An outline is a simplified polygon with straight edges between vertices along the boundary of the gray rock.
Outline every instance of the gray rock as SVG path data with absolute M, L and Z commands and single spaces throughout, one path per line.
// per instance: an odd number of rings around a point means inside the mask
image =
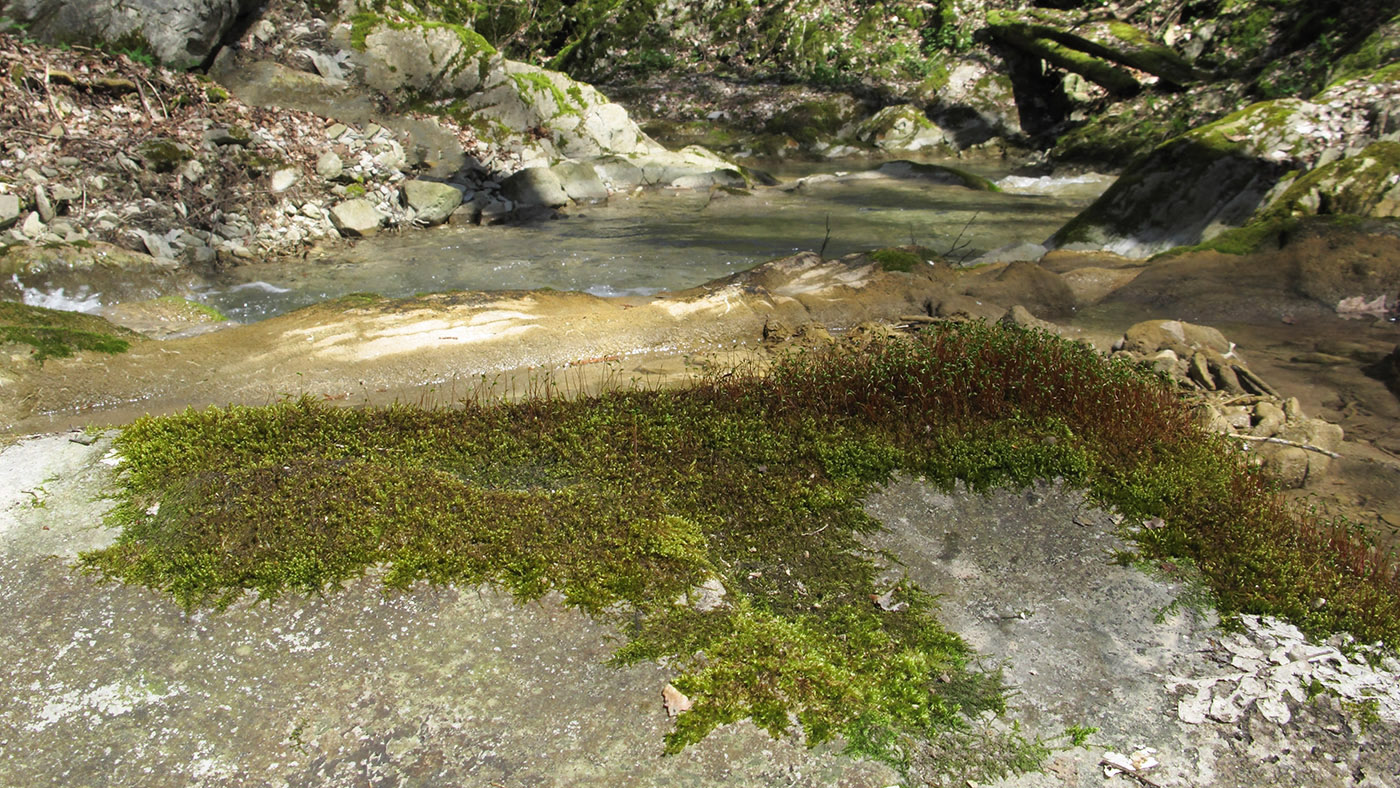
M 273 193 L 278 193 L 283 192 L 295 185 L 300 178 L 300 171 L 294 168 L 283 168 L 274 172 L 271 177 L 271 189 Z
M 46 189 L 43 184 L 39 184 L 34 187 L 34 200 L 35 208 L 42 220 L 47 223 L 52 221 L 55 216 L 55 208 L 50 200 Z
M 9 228 L 17 223 L 20 215 L 20 204 L 18 196 L 13 194 L 0 194 L 0 230 L 4 230 Z
M 78 189 L 62 184 L 57 184 L 52 187 L 51 192 L 51 197 L 56 206 L 77 201 L 81 199 L 82 195 Z
M 31 211 L 27 216 L 21 226 L 21 232 L 26 236 L 31 239 L 37 238 L 46 228 L 37 212 Z
M 244 128 L 237 126 L 217 127 L 206 130 L 203 136 L 206 143 L 218 146 L 230 145 L 245 146 L 251 143 L 251 134 Z
M 98 46 L 120 41 L 142 45 L 164 64 L 182 69 L 200 66 L 210 57 L 239 16 L 252 12 L 260 0 L 124 0 L 120 2 L 72 2 L 68 0 L 10 0 L 4 6 L 5 15 L 26 26 L 27 34 L 47 43 L 62 43 Z
M 560 207 L 568 204 L 569 197 L 558 177 L 551 169 L 544 167 L 532 167 L 520 171 L 505 179 L 500 186 L 503 195 L 517 204 L 528 206 Z
M 405 204 L 415 212 L 418 221 L 430 225 L 444 224 L 462 202 L 463 190 L 456 185 L 424 180 L 412 180 L 403 183 L 402 192 Z
M 366 199 L 356 198 L 338 204 L 330 209 L 331 222 L 342 235 L 349 237 L 363 237 L 373 235 L 382 227 L 386 220 L 385 216 L 377 210 L 373 203 Z
M 318 159 L 316 165 L 316 171 L 319 176 L 328 181 L 334 180 L 340 177 L 344 169 L 342 160 L 339 155 L 333 152 L 328 152 L 321 155 Z
M 594 160 L 592 165 L 599 178 L 614 191 L 625 191 L 637 188 L 643 183 L 643 169 L 631 160 L 617 156 L 610 156 Z
M 577 162 L 563 162 L 550 168 L 559 180 L 568 197 L 577 203 L 606 201 L 610 193 L 593 166 Z
M 1019 244 L 1008 245 L 984 254 L 972 261 L 972 265 L 978 265 L 995 263 L 1028 261 L 1033 262 L 1040 260 L 1047 252 L 1046 248 L 1040 244 L 1027 242 Z

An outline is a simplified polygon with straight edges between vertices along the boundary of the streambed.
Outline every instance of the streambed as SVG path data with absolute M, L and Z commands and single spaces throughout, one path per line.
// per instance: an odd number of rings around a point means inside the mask
M 354 292 L 373 292 L 392 297 L 455 290 L 528 290 L 548 288 L 604 296 L 649 294 L 687 289 L 797 251 L 824 249 L 828 258 L 884 246 L 918 243 L 964 261 L 1009 244 L 1040 243 L 1103 191 L 1113 179 L 1097 175 L 1031 178 L 986 169 L 981 174 L 1000 182 L 1004 192 L 981 192 L 915 177 L 896 177 L 831 166 L 783 172 L 784 185 L 758 189 L 748 195 L 686 190 L 647 191 L 613 197 L 608 203 L 574 208 L 564 218 L 497 227 L 448 227 L 376 236 L 314 260 L 283 260 L 233 268 L 198 290 L 195 297 L 241 322 L 254 321 Z

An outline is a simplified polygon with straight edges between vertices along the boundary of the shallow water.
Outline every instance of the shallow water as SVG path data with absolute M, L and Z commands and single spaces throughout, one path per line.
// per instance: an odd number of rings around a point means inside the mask
M 1106 188 L 1112 179 L 1100 176 L 1069 178 L 1005 178 L 1005 193 L 979 192 L 917 178 L 878 177 L 828 168 L 799 185 L 793 172 L 783 187 L 759 189 L 747 196 L 697 191 L 653 191 L 613 197 L 607 204 L 572 208 L 564 218 L 510 226 L 443 228 L 374 237 L 322 260 L 263 263 L 232 269 L 197 297 L 239 321 L 253 321 L 353 292 L 373 292 L 395 297 L 450 290 L 506 290 L 552 288 L 603 295 L 642 295 L 690 288 L 800 250 L 824 250 L 828 258 L 884 246 L 917 243 L 965 260 L 1008 244 L 1043 241 Z

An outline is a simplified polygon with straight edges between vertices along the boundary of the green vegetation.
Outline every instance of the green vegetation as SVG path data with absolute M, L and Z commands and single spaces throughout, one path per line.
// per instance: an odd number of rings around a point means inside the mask
M 339 409 L 305 399 L 256 408 L 216 408 L 136 421 L 116 441 L 127 471 L 110 523 L 123 529 L 114 546 L 81 557 L 87 569 L 170 593 L 184 606 L 227 606 L 250 589 L 268 599 L 290 591 L 320 593 L 382 565 L 388 587 L 405 590 L 415 583 L 499 583 L 524 601 L 557 590 L 571 605 L 615 623 L 629 639 L 616 655 L 618 663 L 667 658 L 680 674 L 673 683 L 696 704 L 680 717 L 666 744 L 673 753 L 725 722 L 749 718 L 776 736 L 796 725 L 810 744 L 840 734 L 852 749 L 906 769 L 956 769 L 990 776 L 1035 765 L 1044 749 L 1018 735 L 973 737 L 966 719 L 1003 706 L 1000 676 L 977 669 L 965 644 L 933 619 L 934 600 L 907 581 L 883 587 L 858 537 L 878 527 L 860 508 L 866 493 L 900 469 L 948 488 L 961 481 L 976 491 L 1058 477 L 1137 521 L 1161 517 L 1164 525 L 1137 534 L 1144 556 L 1190 558 L 1225 611 L 1279 614 L 1315 634 L 1347 629 L 1364 639 L 1400 643 L 1400 585 L 1391 566 L 1350 532 L 1293 511 L 1229 442 L 1203 431 L 1163 379 L 1045 333 L 976 323 L 938 327 L 915 338 L 879 339 L 784 356 L 765 376 L 737 372 L 678 390 L 617 392 L 574 400 L 540 397 L 513 404 Z M 693 590 L 713 579 L 724 585 L 723 603 L 701 611 Z M 944 764 L 942 747 L 966 756 Z
M 922 250 L 927 254 L 921 254 L 911 249 L 898 247 L 893 247 L 876 250 L 869 253 L 869 257 L 875 262 L 879 264 L 884 271 L 910 273 L 927 260 L 935 259 L 937 255 L 930 250 Z
M 18 302 L 0 301 L 0 341 L 32 346 L 31 359 L 39 364 L 50 358 L 71 357 L 75 351 L 88 350 L 111 354 L 126 352 L 129 347 L 129 339 L 136 335 L 132 332 L 119 328 L 96 316 L 26 305 Z

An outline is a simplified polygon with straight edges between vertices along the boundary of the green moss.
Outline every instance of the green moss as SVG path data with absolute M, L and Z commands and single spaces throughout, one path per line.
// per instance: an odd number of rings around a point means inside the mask
M 193 158 L 192 152 L 185 147 L 171 140 L 160 138 L 146 140 L 137 146 L 137 151 L 147 167 L 155 172 L 162 173 L 172 172 L 183 163 Z
M 555 108 L 552 118 L 564 115 L 580 115 L 583 108 L 581 90 L 576 92 L 579 99 L 578 104 L 570 100 L 570 95 L 565 93 L 546 73 L 538 71 L 509 74 L 523 98 L 531 95 L 552 97 Z
M 214 85 L 210 85 L 205 87 L 204 91 L 206 100 L 211 103 L 221 103 L 229 100 L 230 96 L 228 92 L 220 86 Z
M 908 273 L 925 264 L 926 260 L 936 259 L 936 255 L 930 250 L 920 248 L 893 247 L 876 250 L 869 253 L 869 257 L 881 266 L 882 270 L 889 272 L 901 272 Z
M 1385 25 L 1370 34 L 1367 38 L 1335 63 L 1330 74 L 1330 84 L 1343 82 L 1393 63 L 1400 58 L 1400 36 L 1396 35 L 1400 27 L 1400 15 L 1391 18 Z
M 227 316 L 214 307 L 199 302 L 193 301 L 177 296 L 164 296 L 155 299 L 156 302 L 171 305 L 186 311 L 192 316 L 205 322 L 224 322 L 228 320 Z
M 815 100 L 800 103 L 774 115 L 765 125 L 765 132 L 784 135 L 804 144 L 810 144 L 833 137 L 850 118 L 835 101 Z
M 1080 75 L 1102 86 L 1113 94 L 1128 95 L 1137 93 L 1141 87 L 1132 74 L 1109 63 L 1103 59 L 1067 45 L 1044 35 L 1045 31 L 1038 26 L 1018 23 L 1013 15 L 993 10 L 987 14 L 988 28 L 992 34 L 1012 45 L 1064 69 Z
M 1344 214 L 1367 215 L 1384 196 L 1394 188 L 1396 179 L 1400 174 L 1400 142 L 1376 142 L 1354 155 L 1311 170 L 1296 178 L 1259 218 L 1266 219 L 1281 219 L 1295 216 L 1317 214 Z
M 1135 521 L 1156 517 L 1167 524 L 1138 534 L 1145 556 L 1187 556 L 1201 568 L 1224 612 L 1278 613 L 1314 633 L 1345 629 L 1363 638 L 1400 642 L 1400 590 L 1385 561 L 1342 532 L 1292 512 L 1225 439 L 1203 432 L 1166 383 L 1149 373 L 1047 334 L 977 323 L 937 328 L 917 338 L 881 340 L 784 357 L 764 378 L 735 372 L 683 389 L 430 409 L 407 407 L 339 409 L 307 399 L 254 408 L 215 408 L 135 421 L 116 440 L 126 468 L 110 523 L 123 529 L 113 546 L 81 556 L 88 570 L 165 591 L 187 606 L 229 604 L 250 589 L 269 599 L 290 591 L 320 593 L 383 565 L 389 587 L 407 589 L 417 582 L 500 584 L 525 601 L 557 590 L 569 604 L 615 624 L 628 638 L 614 659 L 620 663 L 663 659 L 679 673 L 673 682 L 695 702 L 666 740 L 672 753 L 728 722 L 747 718 L 777 736 L 797 729 L 812 744 L 840 735 L 853 750 L 908 769 L 913 755 L 977 738 L 963 721 L 1004 704 L 1000 674 L 978 670 L 967 644 L 938 624 L 930 597 L 907 581 L 883 586 L 858 536 L 879 526 L 861 508 L 864 497 L 898 468 L 948 488 L 960 479 L 976 491 L 1058 477 Z M 982 748 L 989 775 L 1034 765 L 1044 750 L 1016 735 Z M 725 604 L 705 612 L 676 601 L 710 578 L 726 588 Z M 871 597 L 887 593 L 895 605 L 876 605 Z M 1316 611 L 1310 602 L 1324 593 L 1330 604 Z
M 110 354 L 125 352 L 135 334 L 112 324 L 96 316 L 26 305 L 18 302 L 0 301 L 0 340 L 6 343 L 24 344 L 32 347 L 31 359 L 39 364 L 50 358 L 66 358 L 78 351 L 87 350 Z

